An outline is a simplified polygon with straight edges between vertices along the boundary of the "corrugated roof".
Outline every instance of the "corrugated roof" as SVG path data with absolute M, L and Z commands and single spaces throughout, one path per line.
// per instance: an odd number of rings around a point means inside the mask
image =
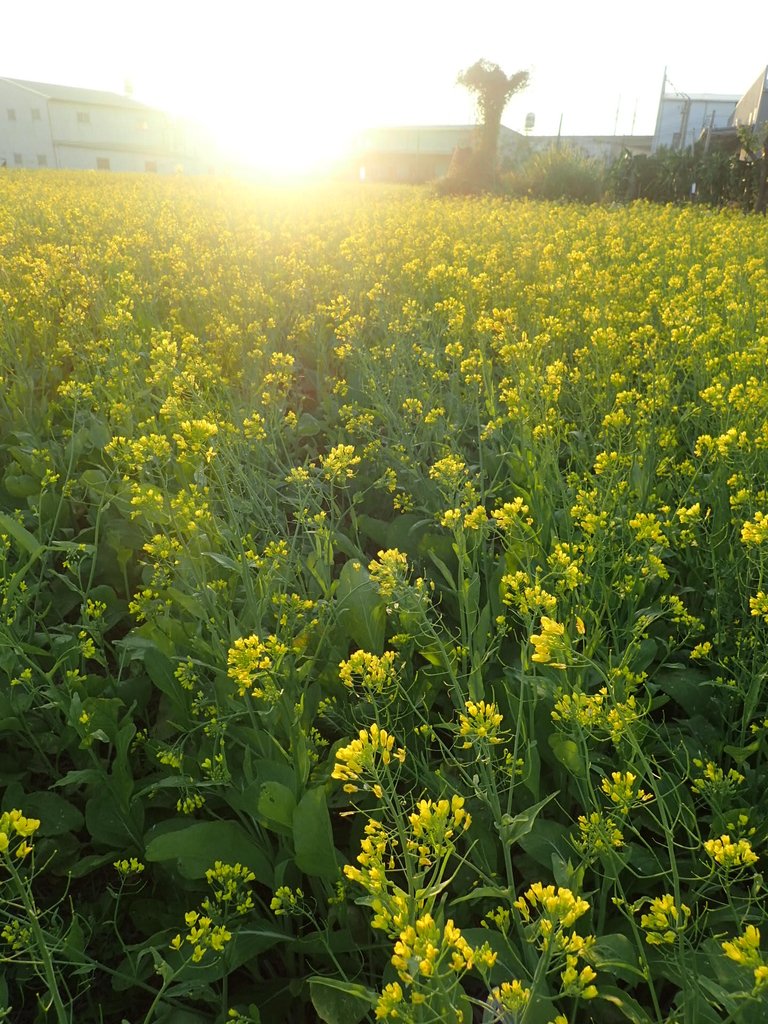
M 111 92 L 61 85 L 6 78 L 0 78 L 0 81 L 7 82 L 37 94 L 51 100 L 87 105 L 117 106 L 143 110 L 151 109 L 145 104 L 139 102 L 130 97 Z

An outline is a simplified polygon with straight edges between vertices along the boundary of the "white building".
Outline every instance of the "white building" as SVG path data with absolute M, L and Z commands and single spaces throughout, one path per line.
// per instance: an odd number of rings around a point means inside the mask
M 667 78 L 665 73 L 651 150 L 652 154 L 662 147 L 681 151 L 693 145 L 705 131 L 717 131 L 728 126 L 740 97 L 736 95 L 702 94 L 688 94 L 680 92 L 666 93 Z
M 766 66 L 756 80 L 736 105 L 731 123 L 736 127 L 748 126 L 755 127 L 765 124 L 768 119 L 768 68 Z
M 531 135 L 525 139 L 526 150 L 543 151 L 555 148 L 561 148 L 577 152 L 594 160 L 610 163 L 628 152 L 633 155 L 646 155 L 650 153 L 652 140 L 652 136 L 626 135 L 575 135 L 541 136 Z
M 416 125 L 378 128 L 367 133 L 358 143 L 357 160 L 360 176 L 369 181 L 422 182 L 434 180 L 447 174 L 455 150 L 470 150 L 477 142 L 479 129 L 477 125 Z M 520 134 L 502 125 L 499 134 L 499 160 L 511 154 L 522 139 Z
M 107 92 L 0 77 L 0 164 L 12 168 L 62 168 L 165 173 L 203 173 L 213 171 L 213 156 L 190 126 L 130 97 Z

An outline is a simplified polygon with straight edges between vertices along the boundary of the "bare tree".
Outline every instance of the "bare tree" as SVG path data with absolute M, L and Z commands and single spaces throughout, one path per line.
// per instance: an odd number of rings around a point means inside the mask
M 527 86 L 530 74 L 526 71 L 519 71 L 507 76 L 498 65 L 481 59 L 458 75 L 457 81 L 475 96 L 480 127 L 480 139 L 475 156 L 475 173 L 479 186 L 488 187 L 494 183 L 498 156 L 498 145 L 502 114 L 510 98 Z

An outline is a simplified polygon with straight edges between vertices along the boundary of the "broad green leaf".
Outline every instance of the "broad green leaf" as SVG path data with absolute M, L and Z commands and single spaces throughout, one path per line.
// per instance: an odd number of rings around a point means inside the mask
M 534 829 L 526 835 L 520 837 L 519 843 L 523 850 L 539 864 L 543 866 L 547 871 L 551 871 L 553 852 L 565 859 L 573 850 L 570 840 L 569 830 L 566 826 L 544 818 L 538 820 Z
M 87 802 L 85 810 L 85 824 L 92 838 L 98 843 L 102 843 L 118 850 L 133 842 L 134 837 L 124 815 L 117 806 L 113 795 L 105 789 L 95 795 Z
M 359 1024 L 375 1005 L 377 1001 L 377 994 L 364 986 L 323 977 L 315 977 L 310 980 L 310 993 L 313 1006 L 320 1020 L 326 1024 Z
M 381 654 L 384 647 L 386 624 L 386 606 L 368 572 L 357 560 L 350 560 L 342 567 L 336 592 L 336 607 L 340 628 L 356 643 L 359 648 L 375 654 Z
M 734 759 L 737 765 L 741 765 L 753 755 L 761 746 L 762 740 L 757 740 L 745 746 L 723 745 L 724 752 Z
M 15 498 L 26 498 L 40 493 L 41 485 L 39 478 L 28 474 L 19 473 L 7 470 L 3 478 L 3 485 L 8 493 Z M 6 529 L 5 524 L 2 522 L 2 528 Z M 3 516 L 4 519 L 10 518 Z
M 456 582 L 450 570 L 443 560 L 437 556 L 431 549 L 428 553 L 431 560 L 438 569 L 449 587 L 453 591 L 457 590 Z
M 155 646 L 150 644 L 145 649 L 142 660 L 148 675 L 157 688 L 168 696 L 177 704 L 180 700 L 180 686 L 174 675 L 174 668 L 172 660 Z
M 288 835 L 293 826 L 293 817 L 296 806 L 296 801 L 293 793 L 287 786 L 275 781 L 267 781 L 260 786 L 257 807 L 257 812 L 267 823 L 280 825 Z
M 536 804 L 514 816 L 504 815 L 498 829 L 501 840 L 511 845 L 518 842 L 521 838 L 529 833 L 533 827 L 540 811 L 558 795 L 558 790 Z
M 255 872 L 260 883 L 270 887 L 272 883 L 272 868 L 266 855 L 238 823 L 220 820 L 194 823 L 186 827 L 154 837 L 146 844 L 145 859 L 151 862 L 173 861 L 182 876 L 191 879 L 202 878 L 217 859 L 231 864 L 239 863 L 250 868 Z
M 39 819 L 41 823 L 38 834 L 42 836 L 57 836 L 81 828 L 84 818 L 80 810 L 58 794 L 46 791 L 41 791 L 24 795 L 22 808 L 25 815 Z
M 557 732 L 548 737 L 549 745 L 558 761 L 576 777 L 582 778 L 586 777 L 586 765 L 581 751 L 576 742 L 563 736 Z
M 340 875 L 335 852 L 330 818 L 325 791 L 321 786 L 306 792 L 297 806 L 293 816 L 293 833 L 296 865 L 306 874 L 334 880 Z
M 70 770 L 61 778 L 51 782 L 51 787 L 64 787 L 70 785 L 98 784 L 103 780 L 104 776 L 102 771 L 96 768 Z

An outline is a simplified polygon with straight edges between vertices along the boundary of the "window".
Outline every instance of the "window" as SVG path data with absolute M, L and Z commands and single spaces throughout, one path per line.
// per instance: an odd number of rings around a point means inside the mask
M 158 173 L 158 168 L 157 161 L 153 160 L 147 160 L 145 163 L 145 172 L 152 173 Z
M 7 108 L 7 119 L 10 121 L 16 121 L 16 111 L 12 108 Z
M 81 124 L 90 124 L 90 112 L 77 111 L 77 122 Z
M 42 154 L 38 154 L 37 159 L 37 163 L 39 167 L 48 167 L 48 162 L 47 155 Z
M 110 162 L 109 158 L 102 157 L 98 157 L 96 162 L 97 170 L 110 170 Z
M 31 117 L 33 121 L 37 121 L 41 120 L 41 112 L 39 108 L 31 108 Z
M 23 165 L 23 159 L 22 154 L 18 153 L 14 153 L 14 163 L 17 167 Z

